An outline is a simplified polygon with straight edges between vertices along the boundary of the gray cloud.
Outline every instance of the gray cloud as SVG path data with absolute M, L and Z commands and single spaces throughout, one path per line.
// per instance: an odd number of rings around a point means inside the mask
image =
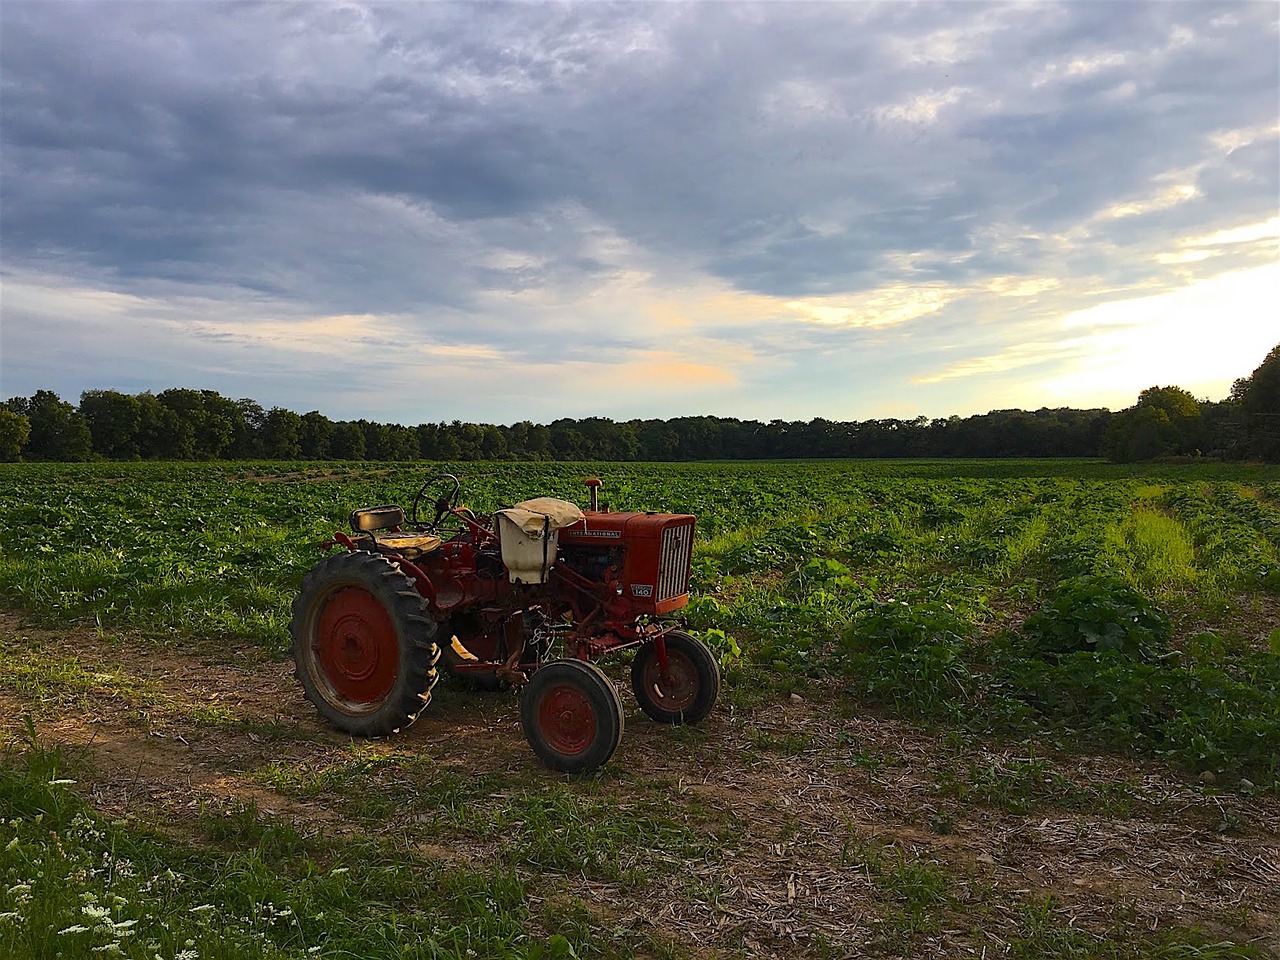
M 582 300 L 634 273 L 685 283 L 701 275 L 737 291 L 785 298 L 852 293 L 898 282 L 942 281 L 964 287 L 1001 275 L 1105 278 L 1126 285 L 1172 276 L 1154 257 L 1187 234 L 1225 228 L 1274 213 L 1280 155 L 1274 131 L 1280 74 L 1274 7 L 1266 4 L 852 5 L 368 5 L 76 4 L 8 2 L 0 46 L 4 183 L 0 201 L 4 268 L 146 297 L 213 287 L 249 325 L 267 309 L 272 315 L 391 314 L 442 345 L 485 342 L 532 362 L 590 351 L 606 357 L 652 346 L 640 324 L 584 327 Z M 1099 220 L 1108 207 L 1149 202 L 1178 170 L 1199 192 L 1193 199 Z M 1261 128 L 1251 142 L 1229 151 L 1214 135 Z M 746 324 L 740 335 L 765 354 L 773 340 Z M 947 322 L 970 322 L 961 302 Z

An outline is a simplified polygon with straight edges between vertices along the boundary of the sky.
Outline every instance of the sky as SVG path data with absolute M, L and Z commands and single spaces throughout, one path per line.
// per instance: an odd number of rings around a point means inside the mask
M 1280 8 L 1273 2 L 519 4 L 4 2 L 0 7 L 0 397 L 51 389 L 75 403 L 83 389 L 201 388 L 303 412 L 404 423 L 714 415 L 755 419 L 933 417 L 1009 408 L 1129 406 L 1146 386 L 1175 384 L 1217 401 L 1280 340 Z

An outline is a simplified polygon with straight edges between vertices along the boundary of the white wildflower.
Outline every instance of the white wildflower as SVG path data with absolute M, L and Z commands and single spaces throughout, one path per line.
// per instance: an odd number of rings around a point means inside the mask
M 90 928 L 80 924 L 75 924 L 59 931 L 58 930 L 59 935 L 76 934 L 88 931 Z

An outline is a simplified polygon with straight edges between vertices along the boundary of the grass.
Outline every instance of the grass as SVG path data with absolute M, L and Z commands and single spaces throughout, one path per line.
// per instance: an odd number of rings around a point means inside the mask
M 20 697 L 40 716 L 53 716 L 70 711 L 83 710 L 107 697 L 120 700 L 135 706 L 151 705 L 160 695 L 156 690 L 119 668 L 89 668 L 79 658 L 46 650 L 24 637 L 18 645 L 0 641 L 0 688 Z
M 124 955 L 203 956 L 433 956 L 681 956 L 688 945 L 672 927 L 636 925 L 633 912 L 673 909 L 719 917 L 714 949 L 731 958 L 787 949 L 809 956 L 846 956 L 851 945 L 822 933 L 760 943 L 760 924 L 734 920 L 760 843 L 788 841 L 807 857 L 823 833 L 793 817 L 781 791 L 794 771 L 811 771 L 817 796 L 832 783 L 863 784 L 879 810 L 900 811 L 917 835 L 853 840 L 842 870 L 861 870 L 867 924 L 879 933 L 862 948 L 897 957 L 929 952 L 934 943 L 1027 957 L 1249 957 L 1249 948 L 1175 927 L 1156 937 L 1118 913 L 1109 927 L 1073 925 L 1063 902 L 989 883 L 923 842 L 968 844 L 975 823 L 1028 816 L 1162 818 L 1130 777 L 1086 781 L 1055 757 L 1095 749 L 1176 763 L 1190 791 L 1205 771 L 1225 796 L 1221 836 L 1250 841 L 1262 821 L 1233 807 L 1232 791 L 1262 804 L 1279 788 L 1280 664 L 1261 624 L 1280 596 L 1280 469 L 1208 465 L 1116 466 L 1075 462 L 962 462 L 642 465 L 465 464 L 467 500 L 484 511 L 538 492 L 580 499 L 580 476 L 602 474 L 612 504 L 698 514 L 689 623 L 721 654 L 726 686 L 716 725 L 663 732 L 668 762 L 660 774 L 615 764 L 598 777 L 568 782 L 500 762 L 452 767 L 464 745 L 409 748 L 399 741 L 337 745 L 282 720 L 141 680 L 125 663 L 92 662 L 63 643 L 0 646 L 0 696 L 43 717 L 70 717 L 106 700 L 156 712 L 203 747 L 198 763 L 256 737 L 236 771 L 343 829 L 332 837 L 267 813 L 248 800 L 203 795 L 172 821 L 158 808 L 120 824 L 91 810 L 62 757 L 31 744 L 5 758 L 0 810 L 6 826 L 0 956 L 103 956 L 113 942 Z M 119 657 L 140 646 L 172 657 L 228 649 L 238 660 L 284 656 L 288 603 L 319 542 L 357 505 L 401 498 L 421 465 L 0 465 L 0 605 L 47 624 L 130 633 Z M 951 733 L 929 757 L 901 756 L 874 734 L 887 720 L 907 738 Z M 778 721 L 790 712 L 827 719 L 842 736 Z M 716 792 L 719 768 L 740 762 L 738 795 Z M 103 853 L 136 874 L 103 873 Z M 1214 921 L 1232 932 L 1252 929 L 1221 914 Z M 701 789 L 683 789 L 694 766 Z
M 339 840 L 301 833 L 294 825 L 261 815 L 253 805 L 233 805 L 221 811 L 201 810 L 194 840 L 180 841 L 122 821 L 109 822 L 97 817 L 74 792 L 75 769 L 60 752 L 31 742 L 20 755 L 10 749 L 0 765 L 0 807 L 7 817 L 0 827 L 0 953 L 15 960 L 114 956 L 189 960 L 326 956 L 395 957 L 524 957 L 617 955 L 597 947 L 589 930 L 543 937 L 529 933 L 530 899 L 523 880 L 511 869 L 460 867 L 415 858 L 372 841 Z
M 1201 577 L 1201 571 L 1197 570 L 1195 551 L 1191 538 L 1181 522 L 1155 509 L 1139 506 L 1127 518 L 1107 529 L 1105 554 L 1107 565 L 1121 576 L 1143 589 L 1162 588 L 1191 588 Z
M 1195 930 L 1171 930 L 1152 936 L 1139 934 L 1124 923 L 1115 932 L 1121 936 L 1102 936 L 1064 923 L 1056 914 L 1056 904 L 1051 896 L 1029 902 L 1021 909 L 1016 930 L 1009 941 L 991 944 L 1005 955 L 1020 960 L 1260 960 L 1268 955 L 1259 948 L 1215 939 Z
M 1114 817 L 1128 817 L 1134 813 L 1136 797 L 1131 787 L 1121 783 L 1079 784 L 1058 771 L 1051 761 L 1033 754 L 1027 757 L 978 759 L 971 757 L 966 762 L 942 767 L 938 773 L 937 788 L 939 793 L 962 804 L 983 804 L 1019 814 L 1048 809 L 1079 811 Z
M 557 782 L 531 787 L 512 784 L 497 776 L 477 777 L 441 769 L 429 760 L 404 754 L 374 753 L 368 746 L 353 744 L 342 758 L 315 769 L 273 762 L 258 774 L 259 781 L 289 796 L 307 800 L 326 799 L 375 830 L 409 832 L 418 839 L 431 838 L 483 850 L 497 844 L 504 860 L 541 873 L 639 886 L 673 865 L 717 855 L 733 842 L 733 831 L 685 804 L 678 810 L 662 796 L 618 802 L 605 775 L 595 781 L 572 784 Z

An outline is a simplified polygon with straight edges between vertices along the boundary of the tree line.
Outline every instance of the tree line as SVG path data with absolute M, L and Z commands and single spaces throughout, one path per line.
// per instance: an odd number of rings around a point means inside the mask
M 999 410 L 967 417 L 891 419 L 844 422 L 822 419 L 766 422 L 707 416 L 619 421 L 597 417 L 504 425 L 465 423 L 382 424 L 366 420 L 334 421 L 317 411 L 301 414 L 279 407 L 266 409 L 251 399 L 232 400 L 213 391 L 181 388 L 135 394 L 106 390 L 85 391 L 76 406 L 45 389 L 0 405 L 0 460 L 197 460 L 238 459 L 403 461 L 494 459 L 660 461 L 721 459 L 856 458 L 946 458 L 1105 457 L 1121 461 L 1200 456 L 1280 461 L 1280 348 L 1278 344 L 1253 374 L 1237 381 L 1228 397 L 1220 402 L 1201 401 L 1180 387 L 1153 387 L 1142 392 L 1134 406 L 1117 413 L 1104 409 Z

